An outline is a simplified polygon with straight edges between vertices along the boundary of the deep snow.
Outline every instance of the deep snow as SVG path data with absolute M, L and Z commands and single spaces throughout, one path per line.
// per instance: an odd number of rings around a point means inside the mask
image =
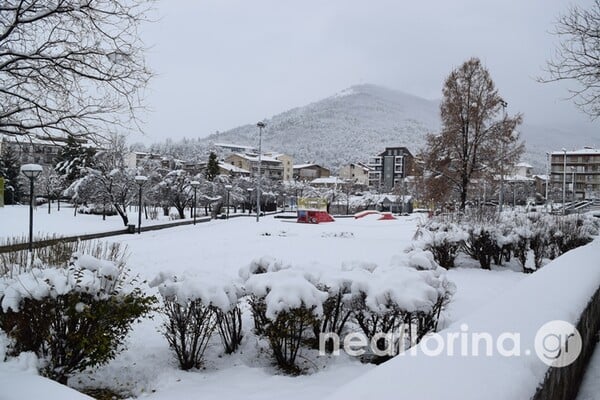
M 252 218 L 245 217 L 186 226 L 132 235 L 123 235 L 105 239 L 126 244 L 130 254 L 128 266 L 148 282 L 165 272 L 178 275 L 203 273 L 237 277 L 239 270 L 258 257 L 269 256 L 290 264 L 302 264 L 316 269 L 339 268 L 343 263 L 347 269 L 359 265 L 390 266 L 409 244 L 415 232 L 419 217 L 414 216 L 379 222 L 375 216 L 357 220 L 341 218 L 334 223 L 311 225 L 265 217 L 258 223 Z M 203 370 L 188 372 L 178 371 L 176 361 L 165 340 L 159 332 L 162 317 L 157 316 L 137 324 L 128 340 L 128 349 L 109 364 L 90 373 L 83 373 L 71 379 L 70 384 L 76 387 L 111 387 L 133 395 L 151 399 L 201 398 L 206 399 L 287 399 L 322 398 L 375 367 L 347 356 L 301 359 L 301 365 L 313 373 L 298 377 L 283 376 L 272 366 L 270 357 L 265 352 L 266 344 L 250 334 L 246 335 L 239 352 L 233 355 L 223 355 L 218 340 L 210 344 L 205 356 L 206 362 Z M 442 325 L 447 326 L 499 296 L 525 276 L 512 271 L 484 271 L 472 268 L 457 268 L 447 272 L 448 279 L 456 284 L 457 291 L 445 314 Z M 101 217 L 79 215 L 73 219 L 72 212 L 57 220 L 57 230 L 75 233 L 77 229 L 93 229 L 102 224 Z M 250 316 L 247 311 L 244 316 L 245 331 L 250 323 Z M 90 217 L 88 226 L 79 224 Z M 154 294 L 157 289 L 147 289 Z M 45 221 L 40 217 L 40 225 Z

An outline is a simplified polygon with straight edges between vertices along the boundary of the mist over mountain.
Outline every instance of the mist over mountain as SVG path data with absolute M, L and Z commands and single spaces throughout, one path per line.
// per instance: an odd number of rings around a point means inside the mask
M 325 99 L 286 111 L 264 121 L 267 126 L 263 133 L 262 149 L 292 154 L 295 163 L 316 162 L 334 170 L 350 162 L 363 161 L 391 146 L 405 146 L 415 153 L 424 145 L 426 134 L 440 129 L 439 101 L 429 100 L 395 90 L 369 84 L 353 86 Z M 522 159 L 535 167 L 539 174 L 545 171 L 545 153 L 565 147 L 570 149 L 587 145 L 599 145 L 600 136 L 595 133 L 582 131 L 574 127 L 568 131 L 563 128 L 532 125 L 525 123 L 519 129 L 528 149 Z M 258 127 L 253 123 L 202 138 L 157 143 L 145 149 L 187 160 L 205 159 L 208 152 L 214 149 L 214 143 L 231 143 L 254 146 L 258 146 Z

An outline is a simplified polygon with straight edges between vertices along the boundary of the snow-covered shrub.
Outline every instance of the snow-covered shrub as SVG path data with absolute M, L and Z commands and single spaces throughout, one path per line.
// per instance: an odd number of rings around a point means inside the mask
M 396 335 L 392 344 L 383 338 L 377 340 L 377 347 L 381 352 L 391 348 L 393 354 L 417 343 L 428 333 L 436 330 L 441 310 L 449 301 L 455 291 L 455 285 L 446 279 L 445 270 L 436 263 L 432 252 L 416 249 L 411 251 L 403 257 L 395 259 L 392 267 L 375 269 L 370 278 L 353 288 L 359 292 L 357 310 L 353 315 L 356 323 L 370 341 L 378 334 Z M 383 357 L 375 357 L 374 361 L 381 361 Z
M 202 365 L 204 352 L 215 330 L 219 333 L 226 353 L 230 353 L 236 350 L 242 340 L 241 312 L 237 303 L 241 293 L 240 288 L 229 278 L 214 274 L 205 274 L 201 276 L 184 276 L 180 278 L 166 274 L 161 274 L 151 282 L 151 286 L 157 286 L 164 303 L 163 313 L 166 317 L 163 333 L 170 346 L 175 352 L 181 369 L 186 370 L 193 368 L 198 368 Z
M 45 267 L 41 268 L 36 267 L 13 276 L 7 275 L 0 279 L 0 295 L 1 301 L 0 326 L 14 341 L 9 353 L 16 355 L 27 350 L 34 353 L 43 361 L 41 373 L 64 384 L 72 373 L 103 364 L 114 358 L 122 348 L 124 340 L 133 323 L 151 310 L 155 299 L 143 294 L 135 278 L 130 278 L 122 263 L 119 267 L 114 261 L 101 260 L 87 254 L 75 253 L 68 268 Z
M 468 237 L 468 233 L 460 226 L 453 222 L 448 222 L 431 220 L 419 228 L 416 234 L 417 242 L 416 246 L 422 248 L 431 252 L 439 265 L 447 269 L 454 267 L 454 262 L 465 241 Z
M 318 289 L 306 271 L 279 268 L 277 263 L 271 262 L 266 265 L 259 261 L 252 264 L 251 269 L 259 273 L 255 273 L 249 276 L 245 283 L 246 292 L 250 295 L 250 304 L 255 322 L 260 325 L 255 327 L 256 332 L 263 335 L 267 338 L 277 364 L 282 370 L 292 373 L 300 373 L 299 369 L 295 362 L 303 341 L 307 338 L 307 331 L 315 326 L 317 319 L 323 315 L 323 305 L 329 294 Z M 247 269 L 239 274 L 246 275 Z M 262 268 L 255 268 L 258 264 Z
M 376 268 L 376 264 L 362 263 L 355 263 L 352 265 L 344 264 L 341 270 L 333 269 L 329 268 L 325 269 L 319 277 L 317 287 L 329 295 L 323 303 L 323 312 L 321 317 L 315 320 L 315 324 L 313 328 L 315 342 L 315 346 L 319 345 L 321 334 L 333 333 L 342 338 L 346 332 L 347 323 L 351 320 L 354 313 L 357 309 L 359 293 L 355 289 L 361 281 L 367 280 L 370 276 L 372 271 Z M 333 339 L 329 338 L 325 343 L 325 351 L 332 353 L 334 344 Z
M 586 215 L 566 215 L 568 216 L 557 217 L 555 224 L 556 226 L 552 241 L 556 248 L 559 255 L 573 249 L 584 245 L 592 241 L 593 237 L 599 234 L 599 228 L 600 222 L 594 217 Z
M 269 272 L 275 272 L 284 269 L 290 268 L 292 266 L 285 265 L 280 261 L 268 256 L 264 256 L 254 260 L 247 266 L 239 270 L 239 276 L 245 283 L 253 274 L 261 274 Z M 266 304 L 258 298 L 251 295 L 249 301 L 252 311 L 254 322 L 254 330 L 257 335 L 260 335 L 264 333 L 264 328 L 268 321 L 266 317 Z
M 500 260 L 501 249 L 496 240 L 497 235 L 493 227 L 485 225 L 476 225 L 468 228 L 468 238 L 464 242 L 464 251 L 474 259 L 478 260 L 482 269 L 491 269 L 491 264 L 493 260 Z

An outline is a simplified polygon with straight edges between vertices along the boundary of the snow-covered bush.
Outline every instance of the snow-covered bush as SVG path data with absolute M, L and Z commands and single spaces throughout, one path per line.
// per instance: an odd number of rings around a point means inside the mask
M 307 337 L 307 332 L 314 327 L 318 320 L 323 314 L 323 304 L 328 297 L 327 293 L 318 289 L 310 275 L 306 271 L 284 268 L 278 263 L 271 259 L 264 258 L 253 263 L 247 268 L 239 272 L 241 277 L 248 276 L 245 284 L 245 288 L 250 297 L 249 301 L 256 326 L 255 331 L 267 338 L 277 364 L 282 370 L 291 373 L 300 373 L 299 369 L 295 362 L 303 342 Z M 249 277 L 248 271 L 255 271 Z
M 468 236 L 463 245 L 464 251 L 474 259 L 478 260 L 482 269 L 491 269 L 491 264 L 493 260 L 500 260 L 501 249 L 496 240 L 496 234 L 495 229 L 491 226 L 479 224 L 468 228 Z
M 225 352 L 230 353 L 236 350 L 242 340 L 242 329 L 241 312 L 238 305 L 238 300 L 241 294 L 240 288 L 229 278 L 214 274 L 206 274 L 199 276 L 189 276 L 185 275 L 180 278 L 166 274 L 161 274 L 151 282 L 151 286 L 157 286 L 164 303 L 163 313 L 166 317 L 163 333 L 170 346 L 175 352 L 181 369 L 186 370 L 202 366 L 204 352 L 215 330 L 219 333 Z
M 42 268 L 35 267 L 15 275 L 6 275 L 0 279 L 0 326 L 14 342 L 9 352 L 13 355 L 26 351 L 34 352 L 42 362 L 41 368 L 44 375 L 65 384 L 71 373 L 103 364 L 114 358 L 122 349 L 124 340 L 133 323 L 151 310 L 155 298 L 144 295 L 134 278 L 129 277 L 124 265 L 76 252 L 67 268 L 46 267 Z
M 445 270 L 436 263 L 432 252 L 415 249 L 404 255 L 395 259 L 391 267 L 375 269 L 368 280 L 360 283 L 354 289 L 360 293 L 356 310 L 353 317 L 369 341 L 381 334 L 395 335 L 377 339 L 377 350 L 382 351 L 391 350 L 393 355 L 417 343 L 427 334 L 436 330 L 441 311 L 455 292 L 455 285 L 446 279 Z M 389 356 L 373 358 L 375 362 L 389 358 Z M 388 342 L 390 337 L 393 339 L 393 343 Z
M 542 267 L 546 259 L 554 259 L 565 252 L 588 243 L 599 233 L 599 221 L 591 216 L 583 215 L 573 215 L 559 216 L 533 212 L 531 213 L 507 212 L 500 215 L 476 213 L 446 215 L 432 219 L 418 229 L 416 240 L 411 247 L 430 250 L 439 264 L 445 268 L 453 267 L 455 256 L 461 251 L 478 261 L 483 269 L 490 269 L 492 262 L 498 266 L 510 261 L 512 257 L 518 261 L 524 272 L 529 273 Z
M 599 234 L 600 226 L 600 219 L 587 215 L 568 215 L 563 217 L 558 217 L 555 223 L 555 229 L 552 241 L 558 251 L 559 255 L 578 247 L 586 244 L 592 241 L 593 237 Z
M 454 267 L 454 262 L 463 245 L 464 241 L 468 239 L 468 233 L 460 226 L 453 222 L 431 220 L 419 228 L 416 235 L 417 241 L 416 247 L 420 247 L 431 252 L 439 265 L 447 269 Z
M 354 329 L 362 331 L 370 341 L 382 334 L 398 334 L 402 325 L 407 324 L 415 332 L 414 337 L 409 333 L 404 344 L 397 338 L 392 345 L 397 351 L 417 342 L 427 333 L 436 330 L 441 310 L 455 291 L 454 285 L 445 278 L 445 270 L 436 263 L 431 252 L 415 249 L 394 259 L 391 267 L 381 268 L 374 264 L 357 262 L 345 264 L 340 268 L 316 265 L 298 266 L 285 265 L 267 256 L 255 261 L 239 272 L 245 283 L 245 288 L 250 297 L 249 301 L 256 325 L 256 333 L 267 337 L 277 363 L 286 371 L 298 372 L 294 361 L 302 345 L 318 343 L 324 346 L 323 351 L 334 351 L 334 342 L 331 335 L 322 336 L 328 340 L 321 344 L 321 334 L 336 334 L 342 344 L 344 336 Z M 376 340 L 380 349 L 386 347 L 385 339 Z M 314 337 L 310 338 L 308 329 L 312 327 Z

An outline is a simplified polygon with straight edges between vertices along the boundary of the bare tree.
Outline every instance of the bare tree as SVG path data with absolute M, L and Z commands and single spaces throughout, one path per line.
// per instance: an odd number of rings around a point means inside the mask
M 31 137 L 37 135 L 44 137 L 68 134 L 96 139 L 103 133 L 137 127 L 136 111 L 141 108 L 141 93 L 151 74 L 145 64 L 142 45 L 138 35 L 138 28 L 141 22 L 146 20 L 149 9 L 148 2 L 144 0 L 7 0 L 0 3 L 0 132 L 12 136 Z
M 567 13 L 559 17 L 554 33 L 561 38 L 553 58 L 547 62 L 547 71 L 550 77 L 537 79 L 542 82 L 552 82 L 566 80 L 576 81 L 576 87 L 570 88 L 571 97 L 579 108 L 594 119 L 600 116 L 600 0 L 595 0 L 589 9 L 585 9 L 578 6 L 571 7 Z
M 500 97 L 488 70 L 482 66 L 479 59 L 473 58 L 451 72 L 445 82 L 441 107 L 442 130 L 440 134 L 432 134 L 427 136 L 427 146 L 424 156 L 425 168 L 430 172 L 429 179 L 437 179 L 437 186 L 442 182 L 457 192 L 460 200 L 460 208 L 464 209 L 467 201 L 469 188 L 475 178 L 479 177 L 492 166 L 513 161 L 505 154 L 498 160 L 498 150 L 504 146 L 514 147 L 517 151 L 512 154 L 518 158 L 523 146 L 518 141 L 518 135 L 514 130 L 523 121 L 520 113 L 513 117 L 508 117 L 505 111 L 506 102 Z

